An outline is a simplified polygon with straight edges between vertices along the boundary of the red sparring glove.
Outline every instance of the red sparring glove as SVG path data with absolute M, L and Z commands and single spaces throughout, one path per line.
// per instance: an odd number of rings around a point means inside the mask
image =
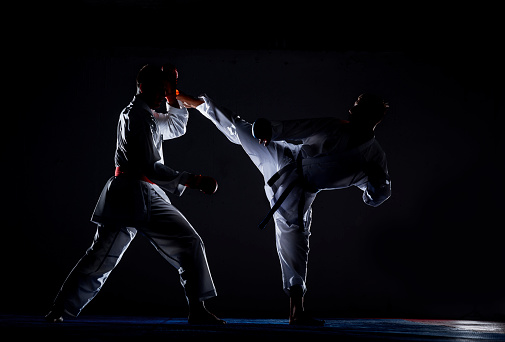
M 208 176 L 196 175 L 190 175 L 185 185 L 186 186 L 192 189 L 198 189 L 204 193 L 207 194 L 214 194 L 217 190 L 218 186 L 217 181 L 213 178 Z
M 165 95 L 169 104 L 177 107 L 176 95 L 178 95 L 178 90 L 176 89 L 177 85 L 178 73 L 177 68 L 173 65 L 169 63 L 165 63 L 162 67 L 163 78 L 165 87 Z

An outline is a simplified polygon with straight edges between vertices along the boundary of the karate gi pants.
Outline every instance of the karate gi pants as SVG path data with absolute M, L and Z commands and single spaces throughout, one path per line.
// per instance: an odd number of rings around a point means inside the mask
M 272 207 L 288 185 L 299 177 L 295 167 L 288 172 L 282 174 L 273 187 L 266 185 L 267 181 L 277 172 L 289 164 L 295 163 L 300 147 L 283 141 L 272 142 L 267 146 L 260 145 L 257 139 L 252 136 L 252 124 L 242 119 L 234 113 L 225 108 L 216 107 L 212 101 L 204 97 L 205 102 L 196 108 L 204 115 L 213 122 L 220 131 L 232 142 L 241 146 L 262 174 L 265 181 L 265 193 Z M 309 246 L 310 229 L 312 218 L 312 211 L 311 206 L 317 193 L 306 191 L 302 186 L 296 185 L 273 216 L 275 226 L 276 246 L 282 273 L 283 290 L 288 294 L 291 287 L 300 285 L 305 294 L 306 288 L 306 280 Z M 304 226 L 300 227 L 299 202 L 303 195 L 305 199 L 304 206 L 302 212 Z
M 209 269 L 203 242 L 198 234 L 187 220 L 170 202 L 164 193 L 160 193 L 150 186 L 151 196 L 151 210 L 148 223 L 138 228 L 123 226 L 99 224 L 92 244 L 68 276 L 57 296 L 54 303 L 54 307 L 62 308 L 70 315 L 77 316 L 86 305 L 97 295 L 112 271 L 118 264 L 131 242 L 135 237 L 138 231 L 148 238 L 157 251 L 173 266 L 179 271 L 181 284 L 184 288 L 187 298 L 197 299 L 202 301 L 216 296 L 216 292 Z

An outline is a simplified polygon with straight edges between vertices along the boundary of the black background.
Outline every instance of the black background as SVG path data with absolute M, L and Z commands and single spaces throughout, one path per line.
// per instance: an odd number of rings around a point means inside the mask
M 79 1 L 64 6 L 47 3 L 8 10 L 17 19 L 6 39 L 4 73 L 2 165 L 4 185 L 2 256 L 2 312 L 44 314 L 69 271 L 90 245 L 96 228 L 89 220 L 100 191 L 114 169 L 115 132 L 118 115 L 135 94 L 135 75 L 143 64 L 172 62 L 179 68 L 179 89 L 193 95 L 204 93 L 250 121 L 260 116 L 277 119 L 335 116 L 344 118 L 359 93 L 374 92 L 385 98 L 392 108 L 375 134 L 386 153 L 392 182 L 392 197 L 378 208 L 364 206 L 358 188 L 319 193 L 314 205 L 306 305 L 316 316 L 349 317 L 404 317 L 505 319 L 503 202 L 504 108 L 503 65 L 495 8 L 434 8 L 412 4 L 398 7 L 312 3 L 242 2 L 220 4 L 197 1 L 181 2 Z M 240 147 L 232 144 L 195 110 L 191 110 L 186 136 L 164 143 L 165 163 L 175 169 L 211 175 L 219 181 L 219 191 L 211 197 L 190 189 L 180 198 L 171 197 L 172 203 L 183 212 L 202 237 L 219 296 L 207 305 L 223 317 L 243 316 L 286 317 L 288 301 L 282 289 L 272 222 L 263 232 L 255 228 L 268 210 L 261 176 Z M 139 234 L 97 297 L 82 314 L 186 315 L 186 303 L 176 270 L 166 263 Z

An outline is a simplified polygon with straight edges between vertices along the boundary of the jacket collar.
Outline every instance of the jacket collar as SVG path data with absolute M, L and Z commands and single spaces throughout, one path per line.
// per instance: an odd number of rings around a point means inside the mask
M 154 112 L 154 110 L 149 107 L 146 102 L 136 95 L 135 95 L 132 101 L 132 103 L 134 103 L 138 105 L 143 109 L 147 111 L 151 114 L 155 113 Z

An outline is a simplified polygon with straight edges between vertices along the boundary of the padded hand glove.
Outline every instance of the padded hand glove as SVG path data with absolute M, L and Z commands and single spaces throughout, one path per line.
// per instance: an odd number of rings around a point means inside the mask
M 253 123 L 252 128 L 252 134 L 255 138 L 259 140 L 260 143 L 265 145 L 266 146 L 269 144 L 272 138 L 272 128 L 271 124 L 268 120 L 263 118 L 259 118 Z
M 197 189 L 201 191 L 206 194 L 214 194 L 217 190 L 218 186 L 217 181 L 213 178 L 208 176 L 196 175 L 190 175 L 185 185 L 186 186 L 192 189 Z

